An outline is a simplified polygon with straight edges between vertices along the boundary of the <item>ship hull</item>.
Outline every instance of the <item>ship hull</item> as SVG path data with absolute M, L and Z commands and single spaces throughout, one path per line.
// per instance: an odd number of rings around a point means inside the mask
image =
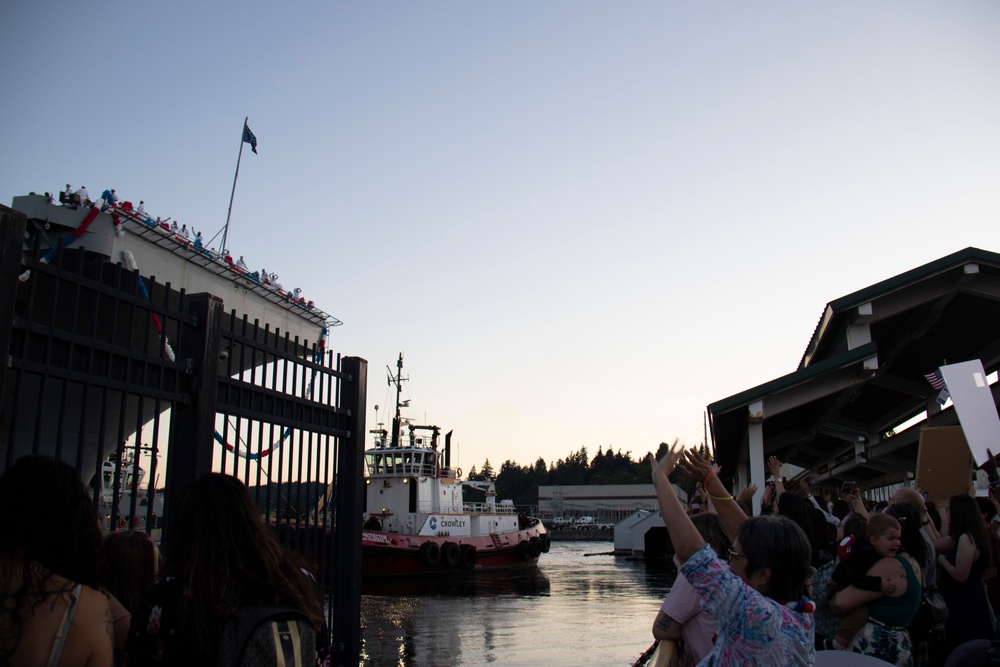
M 380 577 L 472 573 L 532 567 L 537 565 L 540 555 L 548 551 L 551 543 L 548 532 L 541 523 L 536 526 L 514 532 L 478 537 L 429 537 L 365 530 L 362 534 L 362 576 L 367 577 Z M 453 554 L 457 545 L 458 557 L 449 556 L 449 552 Z

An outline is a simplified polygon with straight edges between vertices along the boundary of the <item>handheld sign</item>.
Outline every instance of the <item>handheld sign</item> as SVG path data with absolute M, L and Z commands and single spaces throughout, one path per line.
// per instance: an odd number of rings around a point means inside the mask
M 976 464 L 981 465 L 988 459 L 987 448 L 997 449 L 1000 444 L 1000 420 L 991 390 L 981 360 L 974 360 L 940 367 L 940 371 L 952 400 L 968 445 Z

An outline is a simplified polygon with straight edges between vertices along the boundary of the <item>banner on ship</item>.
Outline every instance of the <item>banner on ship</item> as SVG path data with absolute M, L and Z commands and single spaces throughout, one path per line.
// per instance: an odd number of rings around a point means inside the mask
M 422 536 L 429 536 L 446 535 L 454 537 L 471 537 L 471 521 L 470 517 L 463 515 L 430 515 L 422 527 L 419 534 Z

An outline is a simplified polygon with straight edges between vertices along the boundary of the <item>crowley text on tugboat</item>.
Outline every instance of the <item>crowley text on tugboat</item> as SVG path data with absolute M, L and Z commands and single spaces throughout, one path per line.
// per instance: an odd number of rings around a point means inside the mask
M 461 471 L 450 466 L 450 432 L 446 435 L 443 451 L 439 451 L 440 427 L 407 424 L 408 435 L 401 435 L 400 399 L 403 359 L 400 353 L 395 377 L 390 373 L 390 382 L 396 385 L 396 408 L 391 435 L 383 429 L 375 429 L 375 446 L 366 451 L 367 485 L 362 542 L 362 570 L 364 576 L 475 571 L 535 566 L 541 553 L 550 551 L 550 534 L 539 519 L 519 514 L 510 499 L 497 503 L 494 482 L 461 481 Z M 475 488 L 486 492 L 485 503 L 463 502 L 463 487 Z

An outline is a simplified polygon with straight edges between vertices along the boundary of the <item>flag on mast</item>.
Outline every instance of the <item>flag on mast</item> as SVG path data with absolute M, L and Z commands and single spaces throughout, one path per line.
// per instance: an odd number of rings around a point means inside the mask
M 256 138 L 245 121 L 244 127 L 243 138 L 243 142 L 250 144 L 253 152 L 257 154 L 256 146 L 257 142 Z

